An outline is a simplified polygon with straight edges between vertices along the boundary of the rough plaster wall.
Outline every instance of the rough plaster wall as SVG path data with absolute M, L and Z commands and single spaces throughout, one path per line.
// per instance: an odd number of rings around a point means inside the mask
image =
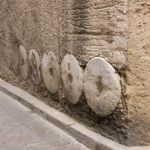
M 40 20 L 39 20 L 41 28 L 41 34 L 42 46 L 44 51 L 48 51 L 50 50 L 54 52 L 58 57 L 59 51 L 58 52 L 59 43 L 59 37 L 58 33 L 59 25 L 60 25 L 58 21 L 58 6 L 58 1 L 53 0 L 49 1 L 44 1 L 44 2 L 41 0 L 40 2 L 39 0 L 40 8 L 40 14 L 39 16 Z
M 129 122 L 128 137 L 128 142 L 131 146 L 131 144 L 136 144 L 141 145 L 150 143 L 150 114 L 149 116 L 150 108 L 150 39 L 150 1 L 148 0 L 130 0 L 129 7 L 129 38 L 128 59 L 129 69 L 127 73 L 127 88 L 128 100 L 129 118 L 131 122 Z
M 40 30 L 39 26 L 40 26 L 38 19 L 38 12 L 39 10 L 37 1 L 33 1 L 15 0 L 7 1 L 5 0 L 0 3 L 2 8 L 0 18 L 1 16 L 1 28 L 3 35 L 2 33 L 1 42 L 1 51 L 4 55 L 5 56 L 1 58 L 5 60 L 3 61 L 1 66 L 7 66 L 2 69 L 9 71 L 16 72 L 17 72 L 18 58 L 18 45 L 23 44 L 27 50 L 34 48 L 38 50 L 40 52 L 41 47 Z M 9 73 L 5 75 L 9 75 Z M 10 76 L 14 77 L 11 75 L 10 75 Z
M 55 52 L 60 61 L 66 53 L 71 53 L 75 55 L 80 63 L 83 67 L 91 57 L 100 56 L 102 51 L 107 51 L 106 55 L 112 51 L 122 51 L 126 56 L 127 50 L 127 33 L 128 29 L 127 10 L 127 0 L 51 0 L 0 0 L 1 9 L 0 12 L 0 19 L 2 23 L 0 25 L 0 76 L 11 82 L 12 81 L 18 86 L 18 80 L 17 76 L 19 76 L 17 68 L 18 62 L 18 48 L 19 44 L 23 44 L 26 49 L 28 50 L 32 48 L 36 49 L 42 58 L 43 53 L 50 50 Z M 148 50 L 148 41 L 149 33 L 144 34 L 149 28 L 148 16 L 149 4 L 147 0 L 130 0 L 129 23 L 129 49 L 128 53 L 129 65 L 129 70 L 127 73 L 127 96 L 129 111 L 129 119 L 133 122 L 129 122 L 129 126 L 127 140 L 123 139 L 123 142 L 130 145 L 143 144 L 150 142 L 149 135 L 150 120 L 148 116 L 149 107 L 147 107 L 149 102 L 149 91 L 148 91 L 150 84 L 148 76 L 149 76 L 149 65 L 150 61 L 149 56 L 150 54 Z M 23 82 L 19 80 L 19 85 L 21 84 L 28 89 L 31 83 L 30 80 L 27 85 Z M 110 134 L 109 128 L 107 132 Z M 118 136 L 117 132 L 114 136 Z
M 10 9 L 7 5 L 6 3 L 8 2 L 4 1 L 1 0 L 1 3 L 2 7 L 1 5 L 0 17 L 1 21 L 0 28 L 1 32 L 0 33 L 0 40 L 1 56 L 1 60 L 0 58 L 1 66 L 0 65 L 1 69 L 1 70 L 7 66 L 6 70 L 12 69 L 11 66 L 12 68 L 11 64 L 15 62 L 15 59 L 14 58 L 16 57 L 15 52 L 15 46 L 16 48 L 14 33 L 13 35 L 12 28 L 10 28 L 10 23 L 8 19 L 8 10 Z M 13 52 L 10 48 L 13 45 L 14 54 Z M 9 41 L 10 41 L 10 36 L 12 36 L 11 40 L 11 44 Z M 11 74 L 11 70 L 9 73 Z
M 109 51 L 122 51 L 126 54 L 127 46 L 127 11 L 127 0 L 72 0 L 68 0 L 67 3 L 67 15 L 66 19 L 67 25 L 67 41 L 66 39 L 68 49 L 67 51 L 74 54 L 78 59 L 79 60 L 81 65 L 85 65 L 90 59 L 91 58 L 95 56 L 100 56 L 101 52 L 104 51 L 108 51 L 108 53 L 112 53 Z M 104 54 L 105 57 L 108 54 Z
M 11 54 L 13 48 L 13 55 L 10 56 L 18 54 L 18 45 L 22 43 L 27 50 L 34 48 L 38 51 L 41 57 L 43 53 L 49 50 L 54 51 L 57 56 L 61 60 L 63 56 L 67 53 L 71 53 L 75 55 L 80 62 L 80 64 L 85 66 L 90 59 L 95 56 L 100 56 L 103 50 L 109 52 L 114 51 L 123 51 L 125 54 L 127 50 L 127 19 L 126 15 L 127 11 L 127 4 L 126 0 L 121 0 L 116 1 L 108 0 L 107 1 L 101 0 L 96 0 L 92 1 L 88 0 L 69 0 L 59 1 L 25 0 L 27 1 L 21 0 L 8 0 L 6 1 L 1 1 L 2 8 L 1 13 L 2 22 L 1 27 L 3 33 L 2 38 L 2 43 L 6 44 L 2 50 L 5 56 L 10 57 L 6 54 L 8 50 Z M 104 54 L 105 57 L 108 54 Z M 14 56 L 13 59 L 17 59 Z M 3 50 L 5 48 L 7 50 Z

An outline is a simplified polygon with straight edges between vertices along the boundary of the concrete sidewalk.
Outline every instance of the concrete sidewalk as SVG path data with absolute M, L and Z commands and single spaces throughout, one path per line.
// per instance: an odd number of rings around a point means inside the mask
M 43 119 L 21 104 L 12 98 L 1 92 L 0 93 L 0 150 L 88 150 L 88 148 L 78 142 L 70 136 L 50 123 Z

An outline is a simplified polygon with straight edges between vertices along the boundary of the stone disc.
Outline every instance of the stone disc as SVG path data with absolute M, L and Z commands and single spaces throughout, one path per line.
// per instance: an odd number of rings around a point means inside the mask
M 30 70 L 30 74 L 32 82 L 36 85 L 39 85 L 41 82 L 41 65 L 40 58 L 36 50 L 33 49 L 29 51 L 29 60 Z
M 43 78 L 45 85 L 49 92 L 53 93 L 53 94 L 57 92 L 58 90 L 60 78 L 60 68 L 56 57 L 54 53 L 53 52 L 49 52 L 48 54 L 45 53 L 42 60 L 42 72 Z
M 95 113 L 102 117 L 104 117 L 110 115 L 115 109 L 118 103 L 121 98 L 121 87 L 119 75 L 115 72 L 115 69 L 104 59 L 99 57 L 95 57 L 90 61 L 88 63 L 85 70 L 84 79 L 84 90 L 85 94 L 88 104 Z
M 29 69 L 28 58 L 27 53 L 24 47 L 21 45 L 19 48 L 19 55 L 20 59 L 19 57 L 20 63 L 19 61 L 20 67 L 20 71 L 21 75 L 25 81 L 26 80 L 28 79 Z
M 76 59 L 73 55 L 68 55 L 70 54 L 66 55 L 62 61 L 61 68 L 61 75 L 63 83 L 64 88 L 65 96 L 70 103 L 74 104 L 78 103 L 78 102 L 83 90 L 83 72 L 80 66 L 79 65 L 78 61 Z

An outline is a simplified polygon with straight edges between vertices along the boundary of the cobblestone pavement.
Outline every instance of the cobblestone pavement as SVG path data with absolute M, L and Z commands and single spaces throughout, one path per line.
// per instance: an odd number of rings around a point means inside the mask
M 0 150 L 89 150 L 85 146 L 79 143 L 73 138 L 52 124 L 41 118 L 30 110 L 21 104 L 10 97 L 1 92 L 0 93 Z

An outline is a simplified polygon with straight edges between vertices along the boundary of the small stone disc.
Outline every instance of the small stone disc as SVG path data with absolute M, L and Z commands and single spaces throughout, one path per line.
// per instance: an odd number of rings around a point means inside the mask
M 60 68 L 56 57 L 54 53 L 52 52 L 48 52 L 48 54 L 45 53 L 42 60 L 42 72 L 43 78 L 45 85 L 49 92 L 53 93 L 54 95 L 58 90 L 60 78 Z
M 29 60 L 30 70 L 30 74 L 32 82 L 36 85 L 39 85 L 41 82 L 41 67 L 40 58 L 36 50 L 33 49 L 29 51 Z
M 19 55 L 20 59 L 19 57 L 20 63 L 19 62 L 20 66 L 20 71 L 21 75 L 25 81 L 26 80 L 28 79 L 29 69 L 28 58 L 27 53 L 24 47 L 21 45 L 19 48 Z
M 95 113 L 102 117 L 104 117 L 110 115 L 115 109 L 118 103 L 121 98 L 121 87 L 119 75 L 115 72 L 115 70 L 105 59 L 98 57 L 96 57 L 91 60 L 88 63 L 85 70 L 84 81 L 84 90 L 85 94 L 88 104 Z
M 61 68 L 61 75 L 63 83 L 64 88 L 65 96 L 70 103 L 74 104 L 78 103 L 78 102 L 83 90 L 83 72 L 80 66 L 79 65 L 78 61 L 76 59 L 73 55 L 68 55 L 70 54 L 66 55 L 62 61 Z

